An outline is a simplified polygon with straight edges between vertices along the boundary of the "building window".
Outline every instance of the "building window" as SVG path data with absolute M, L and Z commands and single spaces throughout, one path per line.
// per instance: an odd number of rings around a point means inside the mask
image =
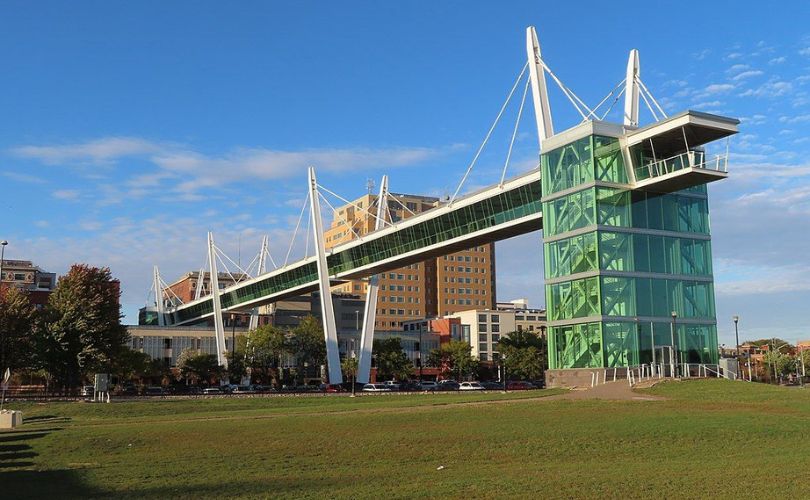
M 481 322 L 485 322 L 487 321 L 487 317 L 486 314 L 479 314 L 478 317 L 478 321 Z
M 485 323 L 480 323 L 479 322 L 478 327 L 479 332 L 487 332 L 487 324 Z
M 491 314 L 491 320 L 489 320 L 493 323 L 499 323 L 499 315 L 497 314 L 493 314 L 492 316 Z

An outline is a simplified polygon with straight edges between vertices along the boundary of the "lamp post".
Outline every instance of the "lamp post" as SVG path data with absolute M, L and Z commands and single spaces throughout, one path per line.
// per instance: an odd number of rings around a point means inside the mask
M 675 335 L 677 312 L 672 310 L 671 315 L 672 319 L 671 328 L 671 363 L 673 370 L 672 376 L 675 377 L 676 370 L 677 360 L 675 352 Z
M 4 256 L 4 252 L 5 248 L 8 244 L 8 240 L 4 240 L 0 241 L 0 291 L 2 288 L 3 272 Z
M 419 342 L 418 340 L 419 348 L 418 352 L 419 372 L 419 382 L 421 387 L 423 372 L 422 347 L 422 328 L 420 324 L 419 333 Z
M 230 317 L 232 324 L 232 344 L 231 349 L 232 353 L 232 357 L 231 362 L 235 361 L 235 334 L 236 318 L 236 314 L 232 313 L 231 313 Z
M 740 353 L 740 345 L 739 341 L 738 328 L 739 317 L 740 316 L 736 315 L 732 317 L 734 324 L 735 328 L 736 350 L 737 356 L 739 359 Z

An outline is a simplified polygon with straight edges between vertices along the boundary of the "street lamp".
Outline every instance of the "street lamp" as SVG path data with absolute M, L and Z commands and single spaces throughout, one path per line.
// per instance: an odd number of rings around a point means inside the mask
M 5 248 L 8 244 L 8 240 L 4 240 L 0 241 L 0 289 L 2 289 L 3 272 L 4 256 L 4 252 Z
M 739 341 L 738 328 L 739 317 L 740 316 L 736 315 L 732 317 L 734 324 L 735 328 L 736 348 L 737 356 L 739 359 L 740 353 L 740 345 Z
M 677 313 L 676 311 L 672 311 L 671 314 L 672 319 L 671 328 L 671 356 L 670 356 L 673 369 L 672 377 L 675 377 L 676 370 L 677 360 L 675 352 L 675 333 Z

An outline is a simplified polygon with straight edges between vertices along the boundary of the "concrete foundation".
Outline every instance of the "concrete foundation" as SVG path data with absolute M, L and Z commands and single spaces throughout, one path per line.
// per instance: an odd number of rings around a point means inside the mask
M 558 387 L 563 388 L 590 388 L 592 383 L 598 381 L 600 385 L 605 382 L 614 380 L 614 372 L 615 374 L 615 380 L 626 380 L 627 374 L 627 368 L 579 368 L 575 369 L 564 369 L 546 370 L 545 374 L 546 388 Z
M 17 427 L 22 425 L 23 421 L 23 417 L 22 412 L 8 410 L 4 410 L 0 412 L 0 429 L 13 429 Z

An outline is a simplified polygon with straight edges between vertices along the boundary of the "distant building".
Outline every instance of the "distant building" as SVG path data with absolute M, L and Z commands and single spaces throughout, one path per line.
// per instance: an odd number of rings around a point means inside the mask
M 529 309 L 528 304 L 518 303 L 500 303 L 501 308 L 493 310 L 489 309 L 474 309 L 458 312 L 447 316 L 447 318 L 456 318 L 460 321 L 463 331 L 469 331 L 469 341 L 472 348 L 472 355 L 478 357 L 481 361 L 494 362 L 500 360 L 500 354 L 498 347 L 501 337 L 516 331 L 527 331 L 544 336 L 546 328 L 545 315 L 545 310 L 539 309 Z
M 492 308 L 495 302 L 495 277 L 494 244 L 490 243 L 424 261 L 379 274 L 379 289 L 375 325 L 377 330 L 401 330 L 405 322 L 421 318 L 440 316 L 473 307 Z M 377 195 L 368 194 L 334 210 L 331 226 L 324 234 L 326 249 L 364 235 L 374 230 L 376 222 L 376 205 Z M 392 221 L 396 222 L 441 206 L 439 198 L 415 195 L 390 193 L 387 210 Z M 339 293 L 364 296 L 367 288 L 367 280 L 351 280 L 332 289 Z
M 37 308 L 42 308 L 48 302 L 48 298 L 55 287 L 57 278 L 55 273 L 48 272 L 35 265 L 31 261 L 23 260 L 10 260 L 4 259 L 2 266 L 2 274 L 0 277 L 0 288 L 12 286 L 28 292 L 30 302 Z

